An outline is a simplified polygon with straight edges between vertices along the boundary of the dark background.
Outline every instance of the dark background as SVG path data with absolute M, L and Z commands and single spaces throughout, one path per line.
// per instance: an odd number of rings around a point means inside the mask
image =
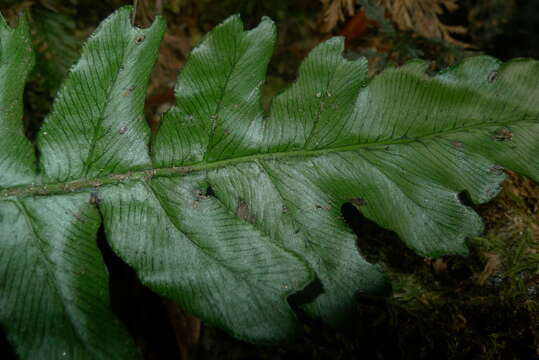
M 357 293 L 357 312 L 351 316 L 347 328 L 335 329 L 299 314 L 304 322 L 304 334 L 289 344 L 267 347 L 240 342 L 190 316 L 173 303 L 156 295 L 141 285 L 133 271 L 111 252 L 102 233 L 98 240 L 110 272 L 112 305 L 116 313 L 127 326 L 147 359 L 453 359 L 531 359 L 539 356 L 539 185 L 508 171 L 508 178 L 500 195 L 488 204 L 475 207 L 486 222 L 486 230 L 483 236 L 468 240 L 471 251 L 469 257 L 449 256 L 435 260 L 421 257 L 404 247 L 395 235 L 368 221 L 351 205 L 342 206 L 343 216 L 358 235 L 358 250 L 371 261 L 382 264 L 392 281 L 393 292 L 389 297 L 379 298 Z M 505 60 L 517 57 L 539 58 L 539 1 L 495 0 L 299 0 L 295 1 L 279 0 L 185 0 L 139 1 L 44 0 L 16 1 L 0 0 L 1 11 L 9 22 L 16 22 L 17 15 L 25 10 L 29 15 L 37 59 L 36 66 L 25 92 L 27 134 L 33 139 L 41 122 L 50 109 L 54 95 L 85 39 L 106 16 L 122 5 L 136 5 L 135 25 L 146 27 L 158 13 L 167 19 L 168 29 L 150 85 L 146 104 L 148 121 L 154 129 L 160 116 L 174 102 L 172 90 L 177 74 L 191 50 L 205 33 L 231 14 L 240 13 L 247 27 L 254 27 L 263 15 L 270 16 L 278 25 L 279 41 L 269 68 L 264 103 L 268 107 L 273 95 L 294 81 L 300 63 L 312 48 L 325 39 L 337 35 L 346 36 L 346 57 L 367 56 L 372 77 L 388 65 L 398 65 L 418 56 L 431 62 L 430 72 L 447 67 L 468 56 L 486 54 Z M 16 358 L 0 332 L 0 356 L 5 359 Z M 294 305 L 300 298 L 294 297 L 289 300 Z

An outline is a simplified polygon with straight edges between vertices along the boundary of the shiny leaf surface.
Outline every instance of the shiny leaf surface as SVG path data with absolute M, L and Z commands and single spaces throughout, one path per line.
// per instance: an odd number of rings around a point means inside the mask
M 69 74 L 37 138 L 41 169 L 35 172 L 31 144 L 12 135 L 21 132 L 21 90 L 32 57 L 22 50 L 29 65 L 15 64 L 4 48 L 15 35 L 25 41 L 24 22 L 15 29 L 2 28 L 0 102 L 14 104 L 16 112 L 2 113 L 0 140 L 7 144 L 0 160 L 0 237 L 2 324 L 23 358 L 67 348 L 77 358 L 106 358 L 107 351 L 127 342 L 124 330 L 115 321 L 106 301 L 106 275 L 94 238 L 101 219 L 111 248 L 136 271 L 142 282 L 158 293 L 174 300 L 192 313 L 242 339 L 266 344 L 293 338 L 300 326 L 287 298 L 311 284 L 321 284 L 320 293 L 301 307 L 309 314 L 334 324 L 342 323 L 353 308 L 355 291 L 384 292 L 388 286 L 379 266 L 367 262 L 357 251 L 356 236 L 342 219 L 341 206 L 352 202 L 364 216 L 393 231 L 418 254 L 431 257 L 466 253 L 465 239 L 482 233 L 482 219 L 459 199 L 466 192 L 474 203 L 484 203 L 496 195 L 504 178 L 503 168 L 512 169 L 539 182 L 539 63 L 532 60 L 516 60 L 503 64 L 490 57 L 473 57 L 435 76 L 426 75 L 426 63 L 417 60 L 368 80 L 366 60 L 349 61 L 342 57 L 343 40 L 337 37 L 317 46 L 302 64 L 297 81 L 274 99 L 268 115 L 263 113 L 260 98 L 266 70 L 276 38 L 274 24 L 268 18 L 247 32 L 238 16 L 231 17 L 208 34 L 191 54 L 176 83 L 176 104 L 164 117 L 152 141 L 142 113 L 146 85 L 165 26 L 159 19 L 148 29 L 134 29 L 129 23 L 129 8 L 123 8 L 104 21 L 83 49 L 82 57 Z M 131 358 L 131 345 L 113 354 L 118 358 Z M 37 339 L 28 337 L 29 324 L 40 324 Z M 114 335 L 102 340 L 100 329 L 110 325 Z M 54 317 L 67 324 L 60 329 L 51 325 Z M 47 283 L 43 298 L 37 296 L 40 283 Z M 6 92 L 9 81 L 13 81 L 19 92 Z M 8 79 L 9 68 L 20 75 Z M 90 266 L 80 278 L 75 273 Z

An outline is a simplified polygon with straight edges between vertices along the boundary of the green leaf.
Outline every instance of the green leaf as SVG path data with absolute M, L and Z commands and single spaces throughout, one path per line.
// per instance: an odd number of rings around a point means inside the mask
M 264 18 L 258 27 L 248 32 L 243 32 L 243 25 L 238 16 L 232 16 L 206 36 L 202 43 L 193 50 L 184 68 L 175 88 L 177 106 L 165 115 L 154 145 L 154 158 L 156 167 L 166 167 L 182 165 L 204 161 L 213 161 L 257 153 L 261 151 L 261 137 L 264 121 L 260 98 L 266 70 L 276 37 L 275 26 L 271 20 Z
M 159 17 L 150 28 L 143 30 L 130 26 L 130 8 L 122 8 L 103 22 L 82 50 L 81 60 L 74 65 L 57 96 L 52 111 L 45 121 L 38 135 L 38 144 L 41 154 L 41 167 L 48 181 L 63 181 L 101 176 L 112 173 L 147 168 L 151 166 L 147 145 L 150 134 L 144 116 L 144 102 L 147 81 L 158 53 L 158 49 L 165 27 L 164 21 Z
M 99 211 L 90 203 L 91 195 L 86 193 L 43 197 L 14 198 L 0 203 L 0 319 L 21 358 L 129 359 L 140 357 L 130 337 L 111 311 L 108 292 L 108 275 L 96 243 L 96 234 L 101 222 Z M 50 175 L 63 176 L 57 169 L 67 165 L 70 173 L 77 170 L 69 167 L 69 163 L 56 164 L 74 155 L 85 162 L 93 158 L 83 151 L 84 141 L 71 136 L 68 143 L 58 144 L 58 139 L 65 139 L 81 119 L 96 127 L 83 126 L 86 132 L 81 138 L 95 140 L 88 148 L 97 157 L 95 149 L 107 136 L 97 136 L 111 116 L 106 113 L 106 105 L 118 85 L 140 86 L 138 100 L 143 102 L 147 77 L 155 58 L 142 53 L 130 55 L 127 61 L 137 68 L 124 75 L 117 62 L 124 58 L 113 56 L 132 47 L 127 40 L 117 41 L 114 31 L 124 34 L 132 30 L 129 21 L 130 9 L 122 9 L 110 17 L 101 27 L 101 32 L 87 43 L 81 60 L 70 75 L 57 99 L 54 110 L 41 131 L 41 137 L 51 134 L 52 140 L 40 141 L 45 168 L 54 168 Z M 1 187 L 5 187 L 38 181 L 34 174 L 34 150 L 23 134 L 21 118 L 24 80 L 33 64 L 27 24 L 23 19 L 16 29 L 10 29 L 2 20 L 0 64 L 2 87 L 2 115 L 0 119 L 2 131 L 0 138 L 3 147 Z M 162 22 L 156 22 L 155 29 L 144 31 L 154 44 L 146 50 L 155 52 L 164 29 Z M 129 101 L 127 95 L 120 104 L 126 115 L 138 116 L 143 106 Z M 61 124 L 55 123 L 59 113 L 63 111 Z M 103 50 L 112 56 L 107 61 L 103 57 Z M 92 76 L 91 82 L 80 81 L 86 76 Z M 113 121 L 128 120 L 116 115 Z M 97 77 L 107 71 L 107 79 Z M 137 66 L 149 61 L 149 66 Z M 77 145 L 70 142 L 80 140 Z
M 24 359 L 46 358 L 51 359 L 139 359 L 138 353 L 126 331 L 112 313 L 109 302 L 108 275 L 96 243 L 96 236 L 100 223 L 99 211 L 89 203 L 89 193 L 32 198 L 0 202 L 0 229 L 2 246 L 0 250 L 0 319 L 19 356 Z
M 135 269 L 142 282 L 208 322 L 248 341 L 268 343 L 289 339 L 300 327 L 286 298 L 318 280 L 323 291 L 302 309 L 335 325 L 345 321 L 353 307 L 355 291 L 384 292 L 388 287 L 379 266 L 368 263 L 357 251 L 356 237 L 342 219 L 341 208 L 346 202 L 356 205 L 364 216 L 397 233 L 408 246 L 425 257 L 467 253 L 465 239 L 482 233 L 481 218 L 459 199 L 466 192 L 474 203 L 484 203 L 496 195 L 504 178 L 502 167 L 514 170 L 539 181 L 539 81 L 539 63 L 532 60 L 516 60 L 503 64 L 489 57 L 473 57 L 433 77 L 425 75 L 426 63 L 417 60 L 368 80 L 366 60 L 350 61 L 342 58 L 343 39 L 332 39 L 316 47 L 302 65 L 297 82 L 274 99 L 268 116 L 261 111 L 260 92 L 275 39 L 275 27 L 268 18 L 251 31 L 244 31 L 239 17 L 231 17 L 207 35 L 192 53 L 176 85 L 176 104 L 165 116 L 152 142 L 142 114 L 146 85 L 164 28 L 159 19 L 147 30 L 134 29 L 129 23 L 129 8 L 122 9 L 104 21 L 83 49 L 82 57 L 69 74 L 38 137 L 41 170 L 21 183 L 11 174 L 0 186 L 0 258 L 3 262 L 0 298 L 4 309 L 0 321 L 21 355 L 47 352 L 48 344 L 67 343 L 84 357 L 97 357 L 92 319 L 112 317 L 103 302 L 107 292 L 87 290 L 107 283 L 81 280 L 62 268 L 103 267 L 92 240 L 102 217 L 106 236 L 113 250 Z M 32 281 L 21 284 L 13 274 L 26 270 L 13 260 L 26 257 L 52 265 L 44 275 L 53 288 L 62 289 L 53 305 L 28 312 L 16 298 L 37 302 L 39 285 Z M 46 326 L 38 335 L 37 346 L 28 343 L 21 328 L 63 311 L 74 333 L 86 335 L 75 339 Z M 8 150 L 4 160 L 21 167 L 26 156 Z M 118 336 L 105 339 L 106 349 L 115 349 L 122 341 L 121 328 L 115 326 Z M 1 129 L 19 126 L 11 117 L 0 117 Z M 82 293 L 97 296 L 88 306 Z M 69 254 L 48 249 L 69 248 Z M 95 249 L 81 252 L 77 246 Z M 70 309 L 81 301 L 76 313 Z M 118 352 L 117 358 L 131 358 Z
M 240 218 L 218 199 L 202 194 L 207 182 L 203 175 L 193 175 L 183 179 L 159 178 L 149 181 L 139 181 L 103 189 L 102 195 L 102 208 L 107 236 L 114 250 L 136 269 L 141 280 L 156 291 L 177 301 L 191 312 L 201 317 L 210 324 L 224 328 L 240 338 L 253 341 L 282 341 L 294 335 L 298 325 L 295 315 L 286 302 L 286 297 L 295 291 L 304 287 L 311 278 L 311 274 L 299 257 L 272 243 L 271 238 L 262 230 Z
M 246 202 L 242 210 L 227 197 L 208 195 L 208 187 L 216 183 L 208 179 L 211 174 L 204 171 L 180 178 L 161 177 L 107 188 L 102 193 L 105 228 L 113 249 L 137 271 L 142 281 L 158 292 L 172 298 L 209 323 L 226 329 L 241 339 L 265 342 L 281 341 L 292 336 L 298 329 L 296 317 L 286 301 L 287 296 L 304 287 L 313 279 L 312 273 L 299 256 L 287 251 L 273 241 L 275 230 L 251 220 Z M 275 37 L 274 24 L 267 19 L 250 32 L 244 32 L 240 17 L 232 17 L 206 37 L 203 43 L 194 50 L 176 88 L 178 95 L 178 106 L 166 115 L 166 119 L 157 135 L 155 146 L 155 162 L 167 166 L 173 166 L 171 160 L 190 163 L 229 157 L 233 154 L 244 155 L 256 152 L 257 144 L 244 138 L 246 133 L 260 131 L 263 119 L 260 101 L 260 92 Z M 241 107 L 233 107 L 233 101 L 246 101 Z M 230 127 L 231 134 L 222 130 Z M 225 152 L 227 148 L 232 149 L 228 156 Z
M 22 95 L 26 79 L 35 62 L 28 33 L 29 31 L 28 24 L 25 17 L 21 18 L 19 24 L 15 29 L 11 29 L 1 15 L 0 17 L 0 80 L 1 84 L 0 91 L 0 150 L 0 188 L 4 187 L 32 183 L 35 167 L 35 155 L 31 144 L 25 136 L 22 119 L 23 113 Z

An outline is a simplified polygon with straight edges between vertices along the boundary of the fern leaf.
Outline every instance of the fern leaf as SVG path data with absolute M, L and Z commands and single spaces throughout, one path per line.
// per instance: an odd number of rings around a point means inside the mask
M 408 246 L 425 257 L 467 253 L 465 239 L 482 233 L 482 219 L 458 198 L 465 191 L 474 203 L 484 203 L 496 195 L 504 178 L 502 168 L 512 169 L 539 182 L 539 85 L 539 63 L 532 60 L 516 60 L 503 64 L 490 57 L 473 57 L 435 76 L 425 75 L 426 64 L 420 60 L 389 69 L 369 81 L 366 60 L 348 61 L 342 57 L 343 39 L 332 39 L 316 47 L 302 65 L 297 82 L 273 100 L 269 115 L 263 113 L 260 101 L 261 86 L 275 40 L 275 26 L 266 18 L 256 28 L 245 32 L 239 17 L 231 17 L 209 33 L 192 53 L 177 81 L 176 104 L 166 115 L 152 141 L 142 113 L 145 88 L 164 28 L 160 19 L 143 31 L 129 25 L 129 8 L 123 8 L 105 20 L 83 49 L 82 57 L 69 74 L 37 138 L 41 169 L 34 171 L 32 147 L 25 141 L 23 156 L 9 141 L 20 128 L 21 91 L 26 67 L 13 80 L 20 90 L 7 100 L 18 106 L 18 113 L 2 113 L 0 141 L 7 143 L 0 165 L 0 277 L 1 322 L 22 357 L 37 357 L 67 349 L 78 358 L 131 358 L 132 345 L 111 356 L 106 352 L 130 341 L 111 315 L 106 298 L 106 274 L 94 240 L 101 218 L 111 248 L 134 268 L 143 283 L 210 323 L 248 341 L 268 343 L 286 340 L 297 332 L 299 323 L 286 298 L 318 279 L 323 292 L 302 309 L 335 325 L 346 320 L 356 291 L 381 292 L 388 286 L 379 266 L 368 263 L 357 251 L 355 236 L 341 218 L 341 206 L 348 201 L 358 206 L 365 217 L 397 233 Z M 7 72 L 16 66 L 2 47 L 0 70 Z M 16 29 L 3 28 L 1 45 L 25 27 L 24 22 Z M 40 324 L 30 340 L 27 329 L 34 324 Z M 115 335 L 102 339 L 105 326 Z M 7 89 L 6 77 L 1 77 L 0 89 Z M 56 327 L 50 319 L 60 319 L 63 326 Z M 43 301 L 38 292 L 45 283 Z M 75 273 L 88 268 L 81 278 Z
M 144 117 L 144 101 L 148 78 L 158 53 L 159 46 L 165 27 L 163 20 L 158 18 L 150 28 L 143 30 L 129 26 L 130 8 L 123 8 L 103 22 L 83 48 L 81 60 L 75 64 L 58 93 L 52 111 L 46 119 L 38 135 L 38 144 L 41 155 L 41 167 L 47 181 L 67 181 L 83 177 L 90 178 L 118 172 L 151 167 L 147 145 L 150 135 Z
M 9 27 L 4 18 L 0 16 L 0 77 L 2 84 L 0 91 L 0 116 L 1 122 L 0 147 L 2 151 L 0 155 L 0 188 L 4 187 L 31 183 L 33 179 L 35 170 L 35 158 L 34 151 L 30 142 L 25 136 L 22 119 L 23 113 L 22 95 L 26 79 L 35 62 L 30 41 L 28 23 L 25 17 L 21 18 L 19 25 L 14 30 Z
M 1 234 L 0 267 L 0 320 L 21 359 L 43 358 L 48 359 L 139 359 L 138 352 L 126 331 L 112 313 L 109 301 L 108 274 L 96 243 L 96 237 L 100 222 L 99 211 L 89 203 L 89 195 L 83 193 L 5 201 L 0 202 L 0 230 Z

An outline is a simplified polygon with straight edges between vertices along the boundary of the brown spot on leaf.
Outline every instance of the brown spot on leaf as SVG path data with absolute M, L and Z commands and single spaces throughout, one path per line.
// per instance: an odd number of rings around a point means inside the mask
M 490 73 L 489 74 L 487 78 L 488 82 L 492 83 L 497 79 L 498 73 L 497 71 L 493 71 Z
M 331 210 L 331 206 L 329 205 L 324 206 L 320 205 L 318 205 L 318 204 L 314 206 L 318 209 L 323 209 L 328 211 Z
M 463 147 L 464 146 L 462 142 L 457 141 L 453 141 L 452 143 L 451 141 L 451 145 L 455 148 L 458 148 L 459 149 Z
M 135 89 L 135 87 L 133 86 L 128 88 L 121 94 L 124 96 L 128 96 L 132 94 L 132 93 Z
M 367 201 L 365 199 L 361 198 L 357 197 L 359 198 L 354 198 L 349 200 L 349 202 L 358 207 L 359 207 L 363 206 L 367 204 Z
M 101 199 L 99 199 L 97 192 L 92 192 L 90 195 L 89 203 L 92 205 L 98 205 L 100 203 Z
M 495 131 L 494 135 L 494 139 L 497 141 L 511 141 L 513 136 L 513 133 L 507 128 L 503 127 Z
M 210 196 L 206 194 L 202 191 L 201 190 L 197 190 L 195 194 L 195 196 L 197 199 L 198 200 L 205 200 L 209 198 Z
M 488 170 L 492 173 L 499 174 L 503 173 L 504 168 L 503 167 L 498 165 L 495 165 L 493 166 Z
M 256 217 L 251 211 L 248 205 L 245 201 L 241 200 L 240 200 L 236 208 L 235 214 L 240 218 L 245 221 L 250 223 L 253 224 L 256 222 Z

